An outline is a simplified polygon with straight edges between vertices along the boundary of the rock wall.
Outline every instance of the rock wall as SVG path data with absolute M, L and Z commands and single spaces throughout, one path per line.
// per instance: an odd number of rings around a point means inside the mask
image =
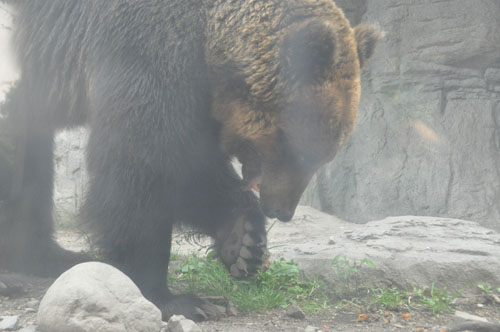
M 70 225 L 74 222 L 74 218 L 82 204 L 85 197 L 85 191 L 87 183 L 87 177 L 84 151 L 87 141 L 88 134 L 84 128 L 77 128 L 77 129 L 61 131 L 55 138 L 56 147 L 54 152 L 55 158 L 55 188 L 54 192 L 55 208 L 55 221 L 60 225 Z
M 386 38 L 364 72 L 362 98 L 356 131 L 345 148 L 334 161 L 319 172 L 304 196 L 302 202 L 350 221 L 363 222 L 388 216 L 409 214 L 443 216 L 479 221 L 485 226 L 500 229 L 500 153 L 500 2 L 496 0 L 337 0 L 353 23 L 364 22 L 377 22 L 386 33 Z

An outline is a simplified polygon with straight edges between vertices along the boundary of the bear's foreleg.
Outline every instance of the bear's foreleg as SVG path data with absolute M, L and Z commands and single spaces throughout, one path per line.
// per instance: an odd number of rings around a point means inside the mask
M 257 197 L 251 192 L 245 189 L 245 184 L 235 172 L 230 162 L 222 156 L 221 161 L 209 163 L 216 166 L 212 168 L 204 169 L 203 173 L 186 192 L 184 201 L 188 204 L 181 210 L 183 214 L 181 219 L 199 229 L 203 233 L 211 236 L 215 241 L 215 246 L 219 256 L 233 277 L 240 278 L 255 275 L 258 270 L 266 270 L 269 263 L 269 253 L 267 249 L 266 218 L 260 208 Z M 212 159 L 218 154 L 213 153 Z

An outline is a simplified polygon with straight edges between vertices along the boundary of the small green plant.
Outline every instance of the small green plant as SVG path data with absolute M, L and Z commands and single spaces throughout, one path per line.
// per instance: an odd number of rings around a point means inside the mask
M 215 258 L 213 251 L 206 258 L 193 255 L 184 258 L 173 274 L 169 274 L 169 282 L 183 293 L 196 294 L 201 296 L 220 297 L 227 298 L 241 310 L 248 311 L 262 311 L 276 307 L 285 307 L 291 304 L 298 304 L 306 311 L 314 311 L 327 306 L 327 297 L 321 293 L 318 281 L 305 281 L 299 279 L 299 269 L 293 260 L 287 261 L 282 258 L 272 263 L 267 271 L 259 273 L 257 277 L 241 280 L 235 280 L 227 272 L 223 264 Z
M 453 300 L 460 296 L 460 291 L 458 291 L 451 293 L 445 288 L 440 289 L 433 284 L 431 287 L 426 287 L 420 288 L 414 287 L 413 290 L 401 290 L 397 288 L 387 288 L 389 287 L 371 289 L 370 294 L 377 309 L 398 311 L 407 310 L 414 308 L 429 308 L 435 316 L 440 313 L 453 311 L 452 306 Z
M 183 257 L 179 248 L 177 247 L 175 247 L 171 249 L 170 258 L 171 261 L 178 261 L 182 259 Z
M 384 310 L 400 311 L 408 308 L 407 300 L 411 295 L 408 291 L 399 289 L 394 287 L 392 288 L 386 287 L 381 288 L 375 288 L 370 290 L 370 294 L 377 305 L 377 308 Z
M 461 295 L 459 291 L 457 291 L 452 294 L 449 293 L 445 287 L 441 289 L 436 287 L 432 284 L 431 288 L 425 287 L 421 289 L 414 288 L 414 294 L 417 295 L 420 302 L 431 309 L 434 315 L 445 312 L 452 312 L 452 301 Z
M 493 290 L 491 286 L 492 285 L 486 284 L 478 284 L 477 287 L 483 292 L 487 295 L 491 295 L 493 294 Z M 499 290 L 500 292 L 500 289 Z
M 348 259 L 346 255 L 338 254 L 332 261 L 332 265 L 335 273 L 339 278 L 340 284 L 336 291 L 336 295 L 343 298 L 356 297 L 361 290 L 365 288 L 361 286 L 360 270 L 364 267 L 374 268 L 374 263 L 370 259 L 366 258 L 359 261 L 352 261 Z

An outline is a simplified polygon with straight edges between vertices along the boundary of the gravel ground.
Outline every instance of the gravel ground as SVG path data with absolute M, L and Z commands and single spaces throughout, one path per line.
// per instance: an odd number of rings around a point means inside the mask
M 313 326 L 324 332 L 335 331 L 355 332 L 360 331 L 382 332 L 397 331 L 441 331 L 461 321 L 452 314 L 434 316 L 429 312 L 418 312 L 412 311 L 409 318 L 403 318 L 403 312 L 375 313 L 368 313 L 366 321 L 357 322 L 358 313 L 355 308 L 342 310 L 333 308 L 317 314 L 311 315 L 306 314 L 306 318 L 302 320 L 288 317 L 285 309 L 277 309 L 264 313 L 241 313 L 237 316 L 223 318 L 218 321 L 207 321 L 199 324 L 204 332 L 302 332 L 309 326 Z M 20 276 L 27 285 L 24 293 L 13 297 L 0 297 L 0 316 L 15 315 L 19 316 L 18 329 L 32 325 L 36 325 L 36 312 L 39 302 L 53 280 L 24 276 Z M 479 316 L 487 318 L 490 322 L 500 322 L 500 306 L 492 304 L 483 305 L 481 309 L 473 299 L 463 299 L 457 309 Z
M 295 319 L 287 316 L 285 309 L 277 309 L 264 313 L 241 313 L 235 317 L 226 317 L 219 320 L 200 323 L 200 326 L 204 332 L 303 332 L 309 326 L 313 326 L 324 332 L 333 331 L 353 332 L 358 331 L 384 332 L 397 331 L 441 331 L 461 321 L 452 314 L 444 314 L 436 316 L 427 311 L 412 311 L 407 319 L 403 317 L 404 312 L 368 313 L 366 321 L 358 322 L 358 315 L 362 309 L 352 306 L 346 309 L 332 308 L 317 314 L 306 314 L 305 319 Z M 53 279 L 16 275 L 25 285 L 24 292 L 13 297 L 0 296 L 0 316 L 18 316 L 17 330 L 32 325 L 36 325 L 36 312 L 39 303 L 46 291 L 53 281 Z M 457 299 L 456 309 L 467 313 L 486 318 L 490 322 L 500 322 L 500 304 L 486 300 L 483 296 L 475 297 L 470 297 Z M 82 250 L 88 248 L 84 237 L 78 236 L 71 232 L 59 232 L 57 238 L 62 245 L 73 250 Z
M 440 331 L 445 330 L 447 326 L 454 325 L 460 321 L 451 314 L 443 315 L 437 317 L 425 312 L 420 313 L 412 312 L 409 318 L 403 318 L 403 313 L 392 312 L 386 317 L 381 313 L 367 314 L 367 321 L 357 322 L 358 314 L 356 311 L 344 311 L 332 309 L 324 312 L 318 315 L 313 315 L 307 316 L 305 320 L 298 320 L 286 316 L 283 310 L 275 310 L 271 312 L 263 314 L 252 313 L 234 317 L 226 318 L 216 322 L 207 322 L 200 324 L 203 330 L 207 332 L 226 332 L 233 331 L 246 332 L 265 331 L 302 332 L 309 326 L 313 326 L 324 332 L 333 331 L 343 331 L 347 332 L 366 331 L 376 332 L 393 331 Z M 498 308 L 485 308 L 476 314 L 488 316 L 491 321 L 499 320 L 500 314 Z

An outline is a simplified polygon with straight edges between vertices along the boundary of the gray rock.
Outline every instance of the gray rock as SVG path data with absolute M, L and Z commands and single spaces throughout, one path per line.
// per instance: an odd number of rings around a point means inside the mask
M 338 286 L 338 277 L 332 264 L 333 258 L 344 254 L 351 263 L 358 263 L 363 259 L 368 258 L 375 264 L 374 268 L 365 265 L 360 274 L 361 281 L 379 286 L 387 284 L 404 287 L 411 285 L 424 286 L 436 285 L 450 289 L 455 289 L 471 281 L 478 283 L 500 284 L 500 234 L 492 230 L 484 228 L 474 222 L 448 218 L 405 216 L 401 217 L 392 217 L 362 225 L 347 223 L 309 207 L 299 206 L 295 217 L 289 223 L 276 223 L 268 236 L 269 246 L 274 248 L 272 253 L 276 257 L 284 257 L 295 260 L 307 275 L 322 279 L 333 289 Z M 328 238 L 334 233 L 337 240 L 335 244 L 328 244 Z
M 304 332 L 317 332 L 319 329 L 317 327 L 311 326 L 307 326 L 304 330 Z
M 292 307 L 287 308 L 286 313 L 287 316 L 298 319 L 305 319 L 305 314 L 300 308 L 295 306 L 290 306 Z
M 34 308 L 38 307 L 39 303 L 40 303 L 40 301 L 36 299 L 34 299 L 30 300 L 30 301 L 26 303 L 26 307 L 33 308 Z
M 462 323 L 446 329 L 446 331 L 451 332 L 477 331 L 478 332 L 496 332 L 500 331 L 500 324 L 496 324 L 483 322 L 473 321 L 468 321 L 463 323 Z
M 0 317 L 0 331 L 8 331 L 15 330 L 17 327 L 18 319 L 20 318 L 16 315 L 12 315 L 14 316 L 4 316 Z
M 454 316 L 461 319 L 465 320 L 470 321 L 488 322 L 488 320 L 483 317 L 482 317 L 475 315 L 470 314 L 465 312 L 459 311 L 455 311 Z
M 186 319 L 184 315 L 172 315 L 169 319 L 167 325 L 170 323 L 178 322 L 179 321 L 184 320 Z
M 431 215 L 478 221 L 484 226 L 500 230 L 500 115 L 500 13 L 498 0 L 452 0 L 448 1 L 434 0 L 410 1 L 378 0 L 336 0 L 353 23 L 378 22 L 387 35 L 364 71 L 362 94 L 357 127 L 349 142 L 332 163 L 320 170 L 301 202 L 349 221 L 362 223 L 395 215 Z
M 218 305 L 213 304 L 213 306 L 212 304 L 214 310 L 216 310 L 217 314 L 218 318 L 219 317 L 226 315 L 226 307 Z
M 63 332 L 72 331 L 77 332 L 160 331 L 162 326 L 161 313 L 157 307 L 145 299 L 135 284 L 124 274 L 112 266 L 97 262 L 90 262 L 77 265 L 64 273 L 54 282 L 45 295 L 40 304 L 38 312 L 38 321 L 40 330 L 44 332 Z
M 37 332 L 39 331 L 36 326 L 30 325 L 32 326 L 28 326 L 21 328 L 23 329 L 18 330 L 18 332 Z
M 239 314 L 239 312 L 232 302 L 229 302 L 226 307 L 226 314 L 229 316 L 238 316 Z
M 161 332 L 168 332 L 168 323 L 166 322 L 162 322 L 162 327 L 160 331 Z
M 0 274 L 0 295 L 6 296 L 10 296 L 17 295 L 24 292 L 24 282 L 21 280 L 23 279 L 21 275 L 13 273 L 6 274 Z
M 182 315 L 174 315 L 169 319 L 168 324 L 168 331 L 171 332 L 199 332 L 203 331 L 200 328 L 194 321 L 187 319 Z
M 55 188 L 54 193 L 55 207 L 55 211 L 58 221 L 66 225 L 70 225 L 78 218 L 75 218 L 83 202 L 88 181 L 84 152 L 88 137 L 88 133 L 84 127 L 70 130 L 63 130 L 56 135 L 55 140 L 55 149 L 54 153 L 55 157 L 54 163 L 55 169 Z

